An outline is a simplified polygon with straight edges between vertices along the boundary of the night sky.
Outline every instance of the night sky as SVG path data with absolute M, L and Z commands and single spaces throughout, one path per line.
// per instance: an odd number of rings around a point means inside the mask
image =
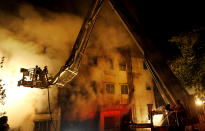
M 15 14 L 19 7 L 20 6 L 23 4 L 29 4 L 35 7 L 38 11 L 42 11 L 44 9 L 54 12 L 61 13 L 70 13 L 78 15 L 83 17 L 84 16 L 85 16 L 88 9 L 91 3 L 91 0 L 9 0 L 5 1 L 1 1 L 0 3 L 0 7 L 1 11 L 6 12 L 10 14 Z
M 142 23 L 147 34 L 155 43 L 157 43 L 158 48 L 162 49 L 167 56 L 177 53 L 176 47 L 168 43 L 168 39 L 175 35 L 177 35 L 182 32 L 189 31 L 199 28 L 204 27 L 205 23 L 203 19 L 205 10 L 202 3 L 198 2 L 178 2 L 180 1 L 174 2 L 158 3 L 150 2 L 146 2 L 142 3 L 134 0 L 131 0 L 136 6 L 141 23 Z M 7 0 L 5 1 L 1 1 L 0 8 L 0 12 L 5 12 L 10 14 L 17 15 L 16 12 L 19 6 L 24 3 L 28 3 L 32 5 L 41 12 L 45 9 L 54 12 L 62 12 L 71 13 L 80 16 L 84 18 L 91 4 L 91 0 Z
M 140 13 L 140 17 L 145 29 L 145 30 L 149 36 L 157 45 L 162 51 L 165 51 L 163 53 L 167 55 L 168 59 L 175 55 L 179 53 L 179 49 L 178 51 L 177 48 L 174 44 L 168 43 L 168 39 L 169 39 L 173 36 L 178 35 L 183 32 L 187 32 L 204 27 L 205 27 L 205 22 L 204 18 L 205 8 L 204 8 L 202 3 L 198 2 L 191 2 L 185 1 L 187 2 L 182 2 L 176 1 L 178 2 L 171 1 L 173 2 L 168 2 L 163 4 L 161 3 L 153 3 L 155 2 L 148 4 L 148 3 L 140 5 L 139 3 L 136 4 L 138 9 Z
M 136 4 L 136 8 L 140 11 L 140 17 L 145 21 L 141 21 L 145 24 L 145 26 L 151 30 L 154 29 L 159 29 L 167 32 L 169 36 L 185 30 L 189 30 L 194 27 L 203 26 L 204 26 L 204 20 L 203 20 L 205 9 L 203 6 L 202 2 L 178 2 L 162 3 L 156 2 L 158 3 L 152 2 L 135 2 L 134 0 L 130 0 L 132 1 Z M 38 9 L 43 8 L 55 12 L 64 12 L 73 13 L 81 16 L 85 16 L 88 9 L 92 1 L 93 0 L 7 0 L 5 1 L 1 1 L 0 3 L 0 7 L 1 11 L 6 11 L 9 13 L 15 13 L 19 6 L 20 5 L 24 3 L 28 3 L 32 5 Z

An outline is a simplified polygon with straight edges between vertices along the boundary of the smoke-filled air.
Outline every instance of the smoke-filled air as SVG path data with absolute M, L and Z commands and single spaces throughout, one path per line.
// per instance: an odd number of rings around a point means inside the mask
M 0 19 L 0 57 L 5 57 L 3 68 L 0 69 L 0 77 L 5 85 L 6 92 L 5 105 L 1 106 L 1 110 L 5 111 L 9 119 L 8 123 L 12 128 L 21 128 L 23 131 L 32 130 L 34 125 L 33 121 L 35 113 L 42 111 L 48 108 L 47 90 L 43 89 L 37 89 L 25 87 L 17 87 L 17 83 L 22 77 L 22 73 L 20 73 L 20 68 L 33 68 L 37 65 L 41 67 L 48 66 L 48 74 L 55 75 L 62 65 L 63 66 L 70 53 L 83 21 L 80 17 L 71 14 L 63 13 L 55 13 L 44 9 L 39 11 L 39 10 L 28 4 L 20 5 L 16 15 L 10 15 L 0 12 L 0 17 L 5 19 Z M 59 94 L 63 95 L 58 98 L 58 91 L 57 87 L 51 88 L 51 106 L 53 109 L 57 102 L 63 107 L 61 111 L 65 113 L 62 119 L 68 121 L 77 120 L 82 121 L 94 116 L 98 109 L 98 107 L 104 105 L 107 98 L 109 101 L 109 96 L 104 95 L 103 86 L 101 88 L 93 89 L 90 83 L 94 81 L 97 82 L 97 87 L 100 87 L 98 83 L 111 82 L 108 77 L 106 81 L 102 81 L 102 74 L 111 67 L 104 61 L 99 61 L 98 66 L 91 69 L 85 62 L 87 57 L 83 57 L 82 66 L 80 68 L 77 78 Z M 86 56 L 91 52 L 100 59 L 109 56 L 114 57 L 113 66 L 118 67 L 117 59 L 119 61 L 126 61 L 127 55 L 132 54 L 134 50 L 134 55 L 143 58 L 129 34 L 123 26 L 119 18 L 107 3 L 104 3 L 103 7 L 98 17 L 93 31 L 91 34 L 86 51 Z M 138 86 L 147 86 L 146 83 L 150 86 L 152 86 L 151 78 L 149 73 L 140 70 L 136 71 L 140 78 L 138 81 L 133 81 Z M 133 99 L 137 99 L 138 92 L 134 92 Z M 120 80 L 124 78 L 119 75 L 115 78 Z M 131 100 L 130 104 L 136 104 Z M 117 98 L 113 98 L 114 101 L 119 99 Z M 141 111 L 136 109 L 136 113 Z M 138 91 L 137 87 L 133 87 Z M 24 123 L 24 127 L 20 127 Z
M 25 4 L 20 6 L 16 14 L 17 15 L 12 15 L 6 14 L 2 11 L 0 14 L 1 19 L 0 22 L 0 56 L 5 58 L 3 66 L 0 70 L 0 77 L 5 85 L 6 92 L 5 105 L 1 106 L 1 111 L 5 111 L 9 119 L 8 122 L 11 128 L 21 128 L 21 125 L 27 126 L 26 129 L 20 129 L 24 131 L 32 130 L 33 124 L 33 118 L 36 111 L 45 110 L 48 106 L 47 94 L 47 90 L 29 88 L 25 87 L 17 87 L 17 83 L 22 77 L 22 73 L 20 73 L 20 68 L 33 68 L 37 65 L 41 67 L 48 66 L 49 74 L 54 75 L 60 68 L 65 62 L 67 58 L 82 24 L 82 20 L 78 17 L 70 14 L 63 13 L 59 14 L 43 10 L 43 14 L 32 6 L 28 4 Z M 51 89 L 51 106 L 54 105 L 57 99 L 57 90 L 55 87 Z
M 143 60 L 143 56 L 135 44 L 136 44 L 127 31 L 123 25 L 119 18 L 114 11 L 107 2 L 105 2 L 99 14 L 93 30 L 90 37 L 90 41 L 88 42 L 88 46 L 86 50 L 86 55 L 83 60 L 80 69 L 79 73 L 77 77 L 71 84 L 72 88 L 68 89 L 67 95 L 63 90 L 63 94 L 70 100 L 66 99 L 61 103 L 64 105 L 64 110 L 65 114 L 63 119 L 70 119 L 66 121 L 81 121 L 92 118 L 95 116 L 100 107 L 108 107 L 115 103 L 119 103 L 121 95 L 114 95 L 114 97 L 111 97 L 105 93 L 105 89 L 103 84 L 107 82 L 115 82 L 118 80 L 128 79 L 123 76 L 124 75 L 122 72 L 122 76 L 116 76 L 116 71 L 118 67 L 118 61 L 129 61 L 125 59 L 129 56 L 129 54 L 142 58 L 142 60 L 134 66 L 138 69 L 136 71 L 139 76 L 138 81 L 132 81 L 136 84 L 134 93 L 130 104 L 139 105 L 139 103 L 135 103 L 135 100 L 138 100 L 137 95 L 142 94 L 143 90 L 139 90 L 138 87 L 143 87 L 144 90 L 148 86 L 152 87 L 152 81 L 151 76 L 148 72 L 143 70 L 142 66 Z M 89 56 L 97 56 L 97 65 L 92 66 L 88 64 Z M 149 118 L 145 117 L 147 109 L 136 109 L 135 113 L 143 112 L 143 116 L 144 118 L 143 122 L 147 122 Z M 105 60 L 105 59 L 110 57 L 113 61 L 112 65 L 114 69 L 111 71 L 109 63 L 109 59 Z M 106 72 L 111 76 L 111 77 L 105 77 Z M 112 76 L 115 76 L 116 80 L 112 80 Z M 141 97 L 140 104 L 144 101 Z M 149 95 L 150 99 L 151 100 L 153 96 Z

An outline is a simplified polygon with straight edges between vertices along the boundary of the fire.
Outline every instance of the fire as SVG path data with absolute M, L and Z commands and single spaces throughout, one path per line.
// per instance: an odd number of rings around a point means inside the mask
M 154 126 L 161 126 L 162 118 L 163 120 L 163 114 L 155 114 L 153 117 L 153 122 Z
M 5 60 L 3 66 L 0 71 L 0 78 L 2 79 L 2 83 L 6 85 L 4 87 L 6 90 L 6 98 L 4 99 L 5 105 L 4 105 L 0 107 L 1 111 L 5 111 L 7 116 L 8 116 L 8 122 L 11 128 L 16 128 L 20 127 L 23 123 L 27 122 L 27 126 L 28 124 L 31 128 L 32 127 L 34 115 L 35 115 L 35 110 L 37 106 L 41 108 L 46 108 L 46 104 L 41 103 L 45 103 L 47 96 L 44 94 L 46 94 L 44 90 L 30 88 L 22 87 L 17 87 L 17 84 L 20 79 L 22 79 L 22 73 L 20 73 L 20 68 L 24 67 L 27 68 L 35 67 L 36 64 L 39 64 L 40 66 L 45 65 L 51 65 L 47 64 L 50 62 L 47 57 L 39 55 L 37 52 L 39 47 L 35 46 L 30 45 L 32 44 L 23 43 L 14 39 L 13 40 L 10 36 L 10 40 L 5 38 L 2 42 L 1 40 L 0 56 L 4 56 Z M 30 130 L 30 128 L 28 129 L 24 129 L 26 130 Z
M 67 58 L 81 26 L 82 22 L 81 18 L 72 14 L 49 12 L 51 11 L 45 11 L 48 17 L 47 18 L 43 15 L 31 5 L 27 4 L 22 4 L 19 8 L 16 13 L 15 18 L 12 14 L 1 12 L 4 17 L 0 23 L 0 57 L 5 56 L 4 67 L 0 69 L 0 78 L 5 85 L 6 92 L 5 105 L 0 106 L 0 110 L 6 111 L 8 118 L 8 122 L 11 128 L 17 128 L 21 127 L 22 131 L 32 130 L 33 122 L 35 111 L 40 112 L 46 110 L 48 103 L 47 90 L 38 89 L 23 87 L 17 87 L 17 83 L 22 77 L 22 73 L 20 73 L 20 68 L 32 68 L 37 65 L 41 67 L 48 66 L 50 76 L 51 75 L 55 75 L 56 73 L 65 62 Z M 56 89 L 51 89 L 50 93 L 51 99 L 51 104 L 56 102 L 56 97 L 54 97 L 57 93 Z M 23 129 L 26 126 L 30 126 L 29 128 Z
M 20 80 L 22 76 L 18 75 L 21 73 L 17 74 L 7 71 L 2 72 L 4 73 L 1 72 L 1 78 L 2 78 L 5 85 L 6 93 L 7 97 L 5 98 L 5 102 L 10 104 L 11 103 L 17 103 L 21 101 L 23 97 L 25 97 L 28 93 L 32 91 L 32 89 L 28 88 L 17 87 L 17 83 L 19 79 Z
M 12 64 L 5 64 L 4 69 L 3 67 L 0 71 L 0 77 L 5 85 L 4 87 L 6 90 L 6 97 L 4 101 L 5 103 L 5 105 L 1 106 L 1 110 L 5 111 L 7 116 L 8 116 L 9 120 L 8 123 L 9 121 L 10 126 L 16 127 L 19 126 L 22 121 L 24 121 L 25 118 L 23 118 L 31 113 L 29 112 L 33 112 L 35 110 L 33 109 L 32 108 L 32 104 L 34 99 L 32 95 L 30 94 L 36 94 L 37 92 L 38 91 L 30 88 L 21 87 L 17 87 L 17 83 L 19 79 L 20 80 L 22 76 L 19 72 L 19 66 L 21 66 L 21 64 L 17 62 L 12 62 Z M 21 114 L 21 116 L 17 117 L 17 116 Z
M 195 100 L 196 105 L 201 106 L 203 103 L 203 101 L 198 98 Z

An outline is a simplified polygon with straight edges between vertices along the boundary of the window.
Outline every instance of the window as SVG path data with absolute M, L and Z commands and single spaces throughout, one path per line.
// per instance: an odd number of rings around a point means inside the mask
M 114 131 L 112 130 L 116 128 L 115 125 L 116 121 L 114 116 L 109 116 L 111 117 L 104 117 L 104 127 L 105 131 Z
M 96 81 L 92 81 L 91 83 L 91 87 L 92 87 L 94 92 L 97 93 L 97 85 Z
M 126 84 L 122 84 L 121 87 L 121 94 L 128 94 L 128 85 Z
M 96 66 L 98 64 L 97 61 L 97 56 L 88 56 L 88 65 L 92 66 Z
M 51 127 L 51 121 L 50 120 L 44 121 L 46 120 L 42 121 L 35 121 L 34 126 L 34 131 L 50 131 L 51 130 L 50 125 Z
M 110 94 L 114 94 L 114 89 L 115 91 L 114 84 L 110 83 L 108 84 L 106 84 L 106 92 Z
M 127 66 L 125 62 L 121 62 L 123 63 L 119 63 L 119 67 L 121 71 L 126 71 L 126 68 Z
M 148 86 L 147 85 L 146 90 L 151 90 L 151 88 L 152 87 Z

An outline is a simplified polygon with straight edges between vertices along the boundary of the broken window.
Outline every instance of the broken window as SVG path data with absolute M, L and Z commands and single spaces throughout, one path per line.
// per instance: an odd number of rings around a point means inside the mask
M 111 83 L 107 83 L 106 86 L 106 92 L 110 94 L 114 94 L 114 89 L 115 91 L 114 84 Z
M 42 121 L 35 121 L 34 124 L 34 131 L 50 131 L 51 130 L 50 126 L 51 128 L 51 121 L 49 120 L 46 120 Z
M 88 65 L 93 66 L 97 66 L 98 62 L 97 64 L 97 56 L 88 56 Z
M 121 87 L 121 94 L 128 94 L 128 85 L 126 84 L 122 84 Z

